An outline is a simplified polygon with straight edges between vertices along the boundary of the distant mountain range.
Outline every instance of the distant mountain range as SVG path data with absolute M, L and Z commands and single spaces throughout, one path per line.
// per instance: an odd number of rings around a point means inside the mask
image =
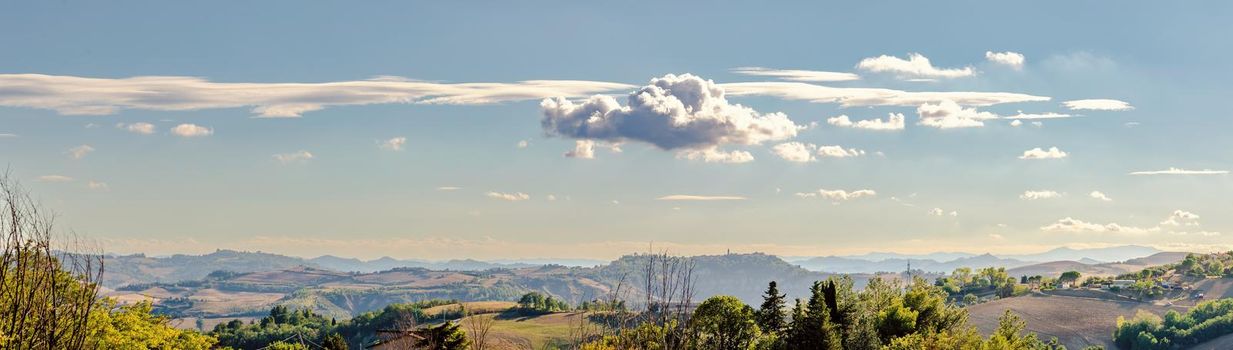
M 309 308 L 332 317 L 348 318 L 362 312 L 379 309 L 391 303 L 441 298 L 468 301 L 495 300 L 515 300 L 524 293 L 533 291 L 550 294 L 564 299 L 573 304 L 617 294 L 621 299 L 636 302 L 641 299 L 647 264 L 653 261 L 648 255 L 629 255 L 597 267 L 567 267 L 556 265 L 494 269 L 482 271 L 446 271 L 403 267 L 372 273 L 343 272 L 307 266 L 298 266 L 267 271 L 239 273 L 216 273 L 202 279 L 182 282 L 129 284 L 108 292 L 109 296 L 124 300 L 145 300 L 152 297 L 159 312 L 176 317 L 229 317 L 261 315 L 273 305 Z M 792 298 L 807 297 L 812 283 L 827 278 L 833 274 L 809 271 L 770 255 L 754 253 L 691 257 L 694 302 L 719 294 L 736 296 L 748 303 L 758 303 L 768 282 L 777 281 L 781 292 Z M 872 276 L 867 274 L 849 274 L 855 288 L 862 288 Z M 252 261 L 252 259 L 235 259 L 236 255 L 259 254 L 221 251 L 209 255 L 217 257 L 226 256 L 231 261 Z M 897 280 L 900 275 L 892 274 L 883 277 Z
M 593 267 L 610 264 L 599 260 L 573 259 L 537 259 L 485 261 L 469 259 L 434 261 L 385 257 L 372 260 L 338 257 L 329 255 L 308 259 L 261 252 L 243 252 L 228 250 L 219 250 L 209 254 L 199 255 L 180 254 L 164 257 L 152 257 L 141 254 L 127 255 L 106 255 L 107 270 L 103 282 L 104 286 L 113 287 L 136 283 L 166 283 L 190 280 L 200 280 L 213 271 L 223 270 L 242 273 L 281 270 L 301 266 L 344 272 L 370 273 L 400 268 L 419 268 L 438 271 L 482 271 L 497 268 L 511 269 L 555 265 L 570 267 Z M 910 262 L 912 270 L 947 273 L 958 267 L 984 268 L 993 267 L 1019 268 L 1045 262 L 1066 262 L 1076 264 L 1094 265 L 1147 257 L 1161 252 L 1151 247 L 1129 245 L 1115 247 L 1088 249 L 1059 248 L 1038 254 L 1001 255 L 948 252 L 914 255 L 891 253 L 873 253 L 849 256 L 803 257 L 788 258 L 781 260 L 809 271 L 828 273 L 857 273 L 900 272 L 906 270 Z
M 507 260 L 491 262 L 468 259 L 443 261 L 403 260 L 385 257 L 367 261 L 353 258 L 345 258 L 328 255 L 310 259 L 260 252 L 245 252 L 221 249 L 211 253 L 202 255 L 179 254 L 162 257 L 147 256 L 143 254 L 121 255 L 110 254 L 105 256 L 106 271 L 103 282 L 103 286 L 112 287 L 136 283 L 167 283 L 201 279 L 212 272 L 222 270 L 243 273 L 282 270 L 300 266 L 325 269 L 342 272 L 370 273 L 398 268 L 420 268 L 443 271 L 481 271 L 496 268 L 518 268 L 557 265 L 572 267 L 588 267 L 607 264 L 598 260 L 560 259 Z
M 914 255 L 891 253 L 872 253 L 852 256 L 798 257 L 785 259 L 813 271 L 837 273 L 869 273 L 905 271 L 910 263 L 912 269 L 933 272 L 949 272 L 959 267 L 981 268 L 986 267 L 997 267 L 1016 268 L 1045 262 L 1066 261 L 1085 264 L 1097 264 L 1117 262 L 1150 256 L 1162 252 L 1150 247 L 1130 245 L 1104 248 L 1078 249 L 1062 247 L 1036 254 L 1001 255 L 948 252 Z

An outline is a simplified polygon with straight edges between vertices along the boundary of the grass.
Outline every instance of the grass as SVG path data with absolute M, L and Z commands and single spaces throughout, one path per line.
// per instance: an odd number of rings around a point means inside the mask
M 477 315 L 471 317 L 497 317 L 490 330 L 489 337 L 494 349 L 517 349 L 528 345 L 533 349 L 549 348 L 567 342 L 570 336 L 571 329 L 575 327 L 582 313 L 563 312 L 535 316 L 511 318 L 503 318 L 493 314 Z
M 503 301 L 479 301 L 475 302 L 466 302 L 462 303 L 471 313 L 478 314 L 498 313 L 510 309 L 517 305 L 515 302 Z M 424 309 L 424 313 L 429 316 L 436 315 L 442 312 L 458 311 L 459 304 L 448 304 Z

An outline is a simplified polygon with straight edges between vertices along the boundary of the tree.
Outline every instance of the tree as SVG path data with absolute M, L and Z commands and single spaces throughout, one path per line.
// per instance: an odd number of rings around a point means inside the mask
M 963 301 L 964 305 L 972 305 L 976 304 L 979 300 L 979 299 L 976 295 L 969 293 L 965 295 L 964 294 Z
M 832 316 L 827 304 L 823 283 L 819 281 L 814 283 L 811 289 L 811 296 L 805 307 L 802 309 L 798 300 L 793 316 L 793 321 L 789 328 L 789 333 L 784 341 L 789 349 L 842 349 L 842 341 L 841 331 L 832 322 Z
M 758 338 L 760 331 L 755 321 L 753 309 L 735 297 L 729 296 L 716 296 L 707 299 L 698 306 L 690 320 L 690 326 L 698 335 L 697 343 L 700 349 L 731 350 L 746 349 Z
M 1078 280 L 1081 276 L 1080 272 L 1076 271 L 1067 271 L 1062 273 L 1058 279 L 1059 282 L 1074 282 Z
M 170 325 L 166 317 L 152 314 L 152 306 L 150 302 L 141 302 L 131 305 L 116 307 L 113 300 L 104 300 L 97 310 L 91 314 L 88 342 L 91 348 L 104 349 L 168 349 L 201 350 L 209 349 L 218 341 L 214 338 L 191 330 L 180 330 Z
M 5 310 L 0 316 L 0 348 L 41 349 L 85 348 L 91 331 L 88 324 L 93 313 L 99 312 L 98 284 L 103 274 L 102 255 L 85 251 L 83 244 L 73 238 L 57 239 L 53 216 L 40 208 L 22 187 L 5 172 L 0 177 L 0 310 Z
M 463 317 L 462 321 L 466 327 L 467 331 L 470 335 L 472 349 L 477 350 L 484 350 L 488 348 L 488 335 L 495 321 L 495 315 L 489 315 L 473 314 L 469 309 L 464 306 L 460 306 Z
M 451 322 L 445 322 L 440 325 L 426 328 L 417 332 L 423 339 L 417 342 L 416 346 L 431 350 L 465 350 L 471 344 L 465 333 L 459 325 Z
M 764 301 L 757 313 L 757 323 L 761 330 L 768 333 L 779 333 L 784 329 L 786 320 L 785 309 L 785 294 L 780 294 L 775 281 L 770 281 L 764 296 Z
M 322 346 L 327 350 L 348 350 L 349 348 L 344 338 L 340 334 L 336 333 L 332 333 L 324 339 Z

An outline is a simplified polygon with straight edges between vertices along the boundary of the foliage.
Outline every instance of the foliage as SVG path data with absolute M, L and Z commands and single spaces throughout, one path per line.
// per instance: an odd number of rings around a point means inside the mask
M 1061 274 L 1058 279 L 1059 282 L 1075 282 L 1081 277 L 1081 273 L 1077 271 L 1066 271 Z
M 989 267 L 980 269 L 975 272 L 970 268 L 961 267 L 955 269 L 950 275 L 937 278 L 934 285 L 940 288 L 950 296 L 958 297 L 968 294 L 979 294 L 992 291 L 1000 297 L 1009 297 L 1014 295 L 1016 279 L 1008 274 L 1004 268 L 997 268 Z M 1024 277 L 1022 281 L 1026 283 L 1028 278 Z
M 1222 299 L 1201 303 L 1184 314 L 1173 311 L 1168 312 L 1163 319 L 1149 313 L 1141 312 L 1129 321 L 1119 316 L 1117 323 L 1117 327 L 1113 334 L 1115 343 L 1121 348 L 1130 350 L 1151 349 L 1167 349 L 1173 347 L 1189 347 L 1233 332 L 1233 299 Z
M 778 332 L 784 329 L 786 320 L 785 307 L 785 294 L 780 294 L 776 281 L 771 281 L 763 298 L 764 301 L 756 314 L 757 324 L 762 330 L 769 332 Z
M 0 172 L 0 310 L 5 310 L 0 315 L 0 348 L 33 349 L 83 348 L 88 341 L 89 324 L 92 314 L 100 311 L 97 284 L 102 274 L 102 260 L 98 255 L 61 252 L 52 247 L 82 249 L 76 242 L 55 240 L 54 217 L 42 210 L 19 185 L 6 174 Z
M 169 325 L 166 317 L 152 314 L 151 302 L 141 302 L 130 305 L 116 307 L 115 302 L 110 300 L 104 300 L 99 309 L 91 313 L 89 342 L 93 348 L 104 349 L 168 349 L 201 350 L 209 349 L 218 341 L 213 337 L 189 330 L 181 330 Z
M 569 305 L 565 302 L 554 297 L 537 292 L 531 292 L 525 294 L 519 299 L 517 309 L 520 311 L 530 313 L 546 313 L 562 311 L 566 311 L 570 309 Z
M 696 344 L 698 349 L 706 349 L 729 350 L 748 349 L 758 338 L 761 332 L 754 318 L 754 310 L 733 296 L 714 296 L 701 303 L 690 318 L 690 327 L 697 335 Z
M 257 348 L 270 345 L 276 342 L 291 338 L 303 338 L 319 343 L 324 341 L 326 336 L 332 333 L 337 323 L 332 319 L 326 318 L 307 309 L 293 310 L 281 305 L 273 307 L 267 316 L 262 318 L 257 322 L 250 324 L 234 321 L 217 325 L 210 333 L 218 338 L 220 346 L 225 346 L 239 348 Z
M 431 350 L 460 350 L 467 349 L 470 344 L 470 342 L 465 333 L 458 324 L 451 322 L 444 322 L 439 325 L 427 328 L 416 333 L 424 338 L 417 342 L 416 346 Z
M 326 337 L 321 345 L 327 350 L 348 350 L 349 346 L 347 344 L 345 340 L 340 334 L 336 333 L 332 333 Z

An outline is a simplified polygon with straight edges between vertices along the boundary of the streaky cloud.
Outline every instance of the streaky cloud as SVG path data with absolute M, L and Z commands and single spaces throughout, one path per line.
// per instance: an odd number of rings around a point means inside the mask
M 837 103 L 844 107 L 877 106 L 917 106 L 929 103 L 937 104 L 943 101 L 952 101 L 963 106 L 987 106 L 1010 103 L 1050 101 L 1050 97 L 1008 92 L 913 92 L 881 88 L 833 87 L 798 82 L 744 82 L 719 84 L 731 96 L 768 96 L 791 100 L 798 100 L 816 103 Z
M 619 83 L 571 80 L 530 80 L 511 83 L 446 83 L 419 81 L 396 77 L 380 77 L 367 80 L 314 83 L 233 83 L 215 82 L 199 77 L 173 76 L 141 76 L 125 78 L 95 78 L 59 75 L 31 74 L 0 74 L 0 106 L 53 110 L 64 115 L 109 115 L 125 109 L 172 111 L 250 107 L 259 117 L 298 117 L 307 112 L 320 110 L 332 106 L 383 104 L 444 104 L 467 105 L 533 100 L 559 96 L 582 97 L 594 94 L 630 89 L 635 86 Z
M 1189 170 L 1175 167 L 1171 167 L 1165 170 L 1141 171 L 1130 172 L 1129 175 L 1222 175 L 1230 173 L 1226 170 L 1213 170 L 1209 169 L 1197 170 Z
M 717 196 L 695 195 L 681 195 L 669 195 L 660 197 L 655 200 L 662 201 L 721 201 L 744 200 L 748 198 L 739 196 Z
M 860 76 L 853 73 L 824 71 L 775 69 L 762 67 L 739 67 L 731 70 L 732 72 L 744 75 L 773 77 L 791 81 L 820 82 L 834 82 L 859 80 Z

